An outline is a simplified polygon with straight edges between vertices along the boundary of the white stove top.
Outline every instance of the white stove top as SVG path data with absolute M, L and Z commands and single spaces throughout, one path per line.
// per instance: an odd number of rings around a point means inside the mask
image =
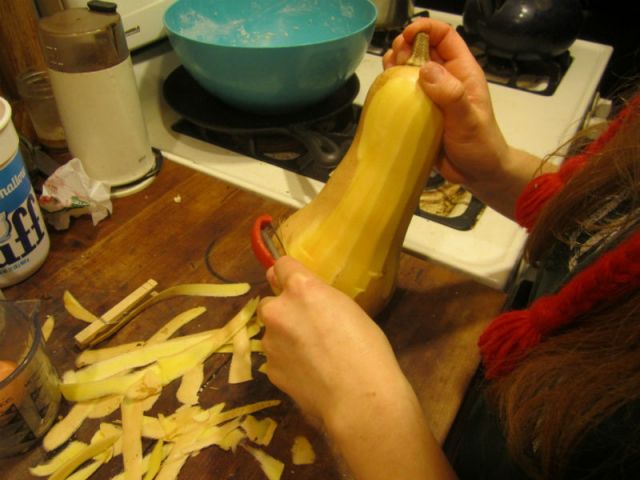
M 180 63 L 168 44 L 162 43 L 134 58 L 134 67 L 139 86 L 141 100 L 152 145 L 161 150 L 166 158 L 256 193 L 297 208 L 309 202 L 322 189 L 322 183 L 172 131 L 171 126 L 180 117 L 168 107 L 162 97 L 162 85 L 164 80 Z M 490 88 L 495 111 L 500 125 L 507 140 L 512 145 L 540 156 L 546 155 L 568 140 L 579 127 L 590 108 L 598 85 L 612 51 L 611 47 L 579 40 L 569 49 L 574 61 L 553 96 L 547 97 L 493 84 Z M 519 226 L 487 207 L 471 231 L 459 231 L 414 215 L 405 238 L 404 247 L 408 252 L 439 262 L 468 274 L 483 283 L 497 289 L 503 289 L 521 255 L 526 235 Z M 369 86 L 382 70 L 381 57 L 367 54 L 356 72 L 361 86 L 356 102 L 362 104 Z M 431 16 L 459 26 L 461 17 L 432 11 Z

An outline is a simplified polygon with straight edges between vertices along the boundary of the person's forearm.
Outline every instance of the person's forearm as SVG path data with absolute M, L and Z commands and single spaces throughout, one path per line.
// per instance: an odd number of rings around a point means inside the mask
M 515 213 L 515 204 L 518 197 L 526 185 L 534 178 L 544 173 L 552 172 L 557 170 L 557 166 L 549 162 L 543 162 L 540 158 L 519 149 L 509 148 L 508 157 L 502 163 L 504 167 L 501 171 L 497 171 L 494 175 L 486 179 L 478 180 L 475 184 L 465 185 L 470 191 L 486 204 L 495 210 L 513 220 Z
M 422 480 L 431 479 L 444 480 L 457 478 L 452 469 L 441 448 L 433 436 L 426 423 L 423 412 L 413 391 L 408 384 L 399 388 L 391 388 L 385 392 L 371 392 L 346 411 L 339 406 L 334 417 L 325 427 L 331 439 L 356 480 Z

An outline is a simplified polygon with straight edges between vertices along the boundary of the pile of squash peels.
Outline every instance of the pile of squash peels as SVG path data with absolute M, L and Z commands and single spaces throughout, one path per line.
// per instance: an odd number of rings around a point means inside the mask
M 204 384 L 204 362 L 214 354 L 231 354 L 228 383 L 239 383 L 252 380 L 252 352 L 262 352 L 260 340 L 255 338 L 263 329 L 255 314 L 259 298 L 252 298 L 223 327 L 183 336 L 173 336 L 178 330 L 205 312 L 205 307 L 191 308 L 174 317 L 147 339 L 112 347 L 88 349 L 81 352 L 76 359 L 76 370 L 64 372 L 60 389 L 66 400 L 73 403 L 67 414 L 56 423 L 42 440 L 45 451 L 61 450 L 45 462 L 30 469 L 32 475 L 57 480 L 85 480 L 113 458 L 121 455 L 124 469 L 117 479 L 131 480 L 176 479 L 188 458 L 207 448 L 214 446 L 233 453 L 240 445 L 256 459 L 269 480 L 280 480 L 285 464 L 260 448 L 270 445 L 278 423 L 269 416 L 259 420 L 253 414 L 278 405 L 280 400 L 266 400 L 225 410 L 225 403 L 219 403 L 207 408 L 199 405 L 199 393 Z M 91 324 L 82 331 L 90 331 L 94 339 L 102 331 L 116 332 L 121 326 L 114 328 L 114 322 L 133 319 L 132 311 L 138 313 L 152 304 L 175 295 L 226 297 L 243 295 L 249 291 L 249 284 L 205 284 L 177 285 L 157 294 L 152 289 L 158 284 L 151 280 L 139 289 L 145 295 L 130 295 L 130 305 L 119 303 L 110 323 L 88 311 L 70 292 L 65 292 L 64 303 L 70 315 Z M 179 380 L 176 397 L 181 406 L 173 412 L 151 416 L 146 414 L 160 397 L 163 387 Z M 292 444 L 292 463 L 297 465 L 314 463 L 316 456 L 309 441 L 304 436 L 297 436 Z M 82 424 L 89 419 L 98 420 L 95 432 L 88 443 L 71 439 Z M 99 421 L 119 410 L 120 418 L 112 422 Z M 155 442 L 149 453 L 144 455 L 143 442 Z M 264 371 L 265 363 L 258 369 Z

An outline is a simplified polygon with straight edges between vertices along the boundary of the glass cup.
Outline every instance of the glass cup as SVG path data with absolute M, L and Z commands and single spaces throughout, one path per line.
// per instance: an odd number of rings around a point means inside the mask
M 0 457 L 5 457 L 23 452 L 31 448 L 49 429 L 55 421 L 60 401 L 59 379 L 45 351 L 39 319 L 39 301 L 10 302 L 2 300 L 0 304 Z
M 54 152 L 67 151 L 67 144 L 65 134 L 47 71 L 38 71 L 30 69 L 17 76 L 17 85 L 20 96 L 24 102 L 38 139 L 44 148 Z

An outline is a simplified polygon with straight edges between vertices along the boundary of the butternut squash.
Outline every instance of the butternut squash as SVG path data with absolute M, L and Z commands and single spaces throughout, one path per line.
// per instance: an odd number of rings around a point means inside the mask
M 372 316 L 380 312 L 394 292 L 401 249 L 406 232 L 439 149 L 442 135 L 442 114 L 418 85 L 419 66 L 428 61 L 428 37 L 421 33 L 413 46 L 413 55 L 406 64 L 387 69 L 377 77 L 367 94 L 353 143 L 317 197 L 278 226 L 276 233 L 287 254 L 295 258 L 326 281 L 353 298 Z

